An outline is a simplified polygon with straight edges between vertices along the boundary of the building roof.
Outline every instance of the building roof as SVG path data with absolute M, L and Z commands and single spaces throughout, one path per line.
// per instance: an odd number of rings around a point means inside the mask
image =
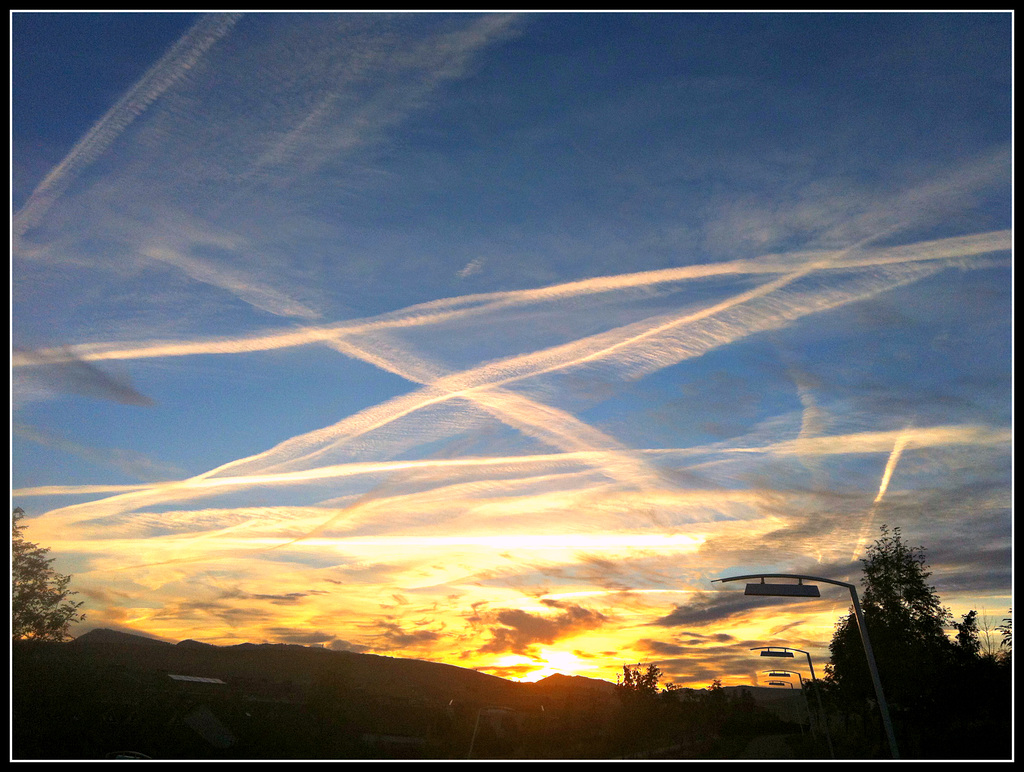
M 200 677 L 172 674 L 168 674 L 171 679 L 178 681 L 182 681 L 198 683 L 205 683 L 226 685 L 225 682 L 217 678 Z

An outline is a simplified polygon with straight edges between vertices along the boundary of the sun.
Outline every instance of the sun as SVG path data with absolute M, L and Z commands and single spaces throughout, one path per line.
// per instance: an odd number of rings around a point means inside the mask
M 591 667 L 588 663 L 570 652 L 551 649 L 541 649 L 538 656 L 526 661 L 537 667 L 518 679 L 522 682 L 535 682 L 554 674 L 577 675 Z
M 514 669 L 522 674 L 515 677 L 519 682 L 533 683 L 554 674 L 577 675 L 592 669 L 592 665 L 569 652 L 553 649 L 541 648 L 537 653 L 530 656 L 522 654 L 510 654 L 501 658 L 493 663 L 492 667 L 504 669 Z

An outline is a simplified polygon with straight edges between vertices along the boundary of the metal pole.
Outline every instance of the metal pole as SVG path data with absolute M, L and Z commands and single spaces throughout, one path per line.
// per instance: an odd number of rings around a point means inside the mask
M 801 735 L 802 737 L 804 734 L 804 730 L 802 722 L 797 722 L 800 729 Z M 801 682 L 801 692 L 803 696 L 806 707 L 806 696 L 807 695 L 803 694 L 802 681 Z M 792 683 L 788 683 L 791 689 L 795 689 Z M 809 721 L 808 725 L 810 726 L 810 715 L 808 710 L 808 717 Z
M 809 652 L 804 651 L 807 658 L 811 676 L 812 684 L 814 684 L 814 691 L 819 709 L 819 713 L 825 732 L 831 758 L 835 760 L 835 754 L 831 738 L 828 718 L 824 711 L 820 694 L 820 689 L 816 683 L 816 678 L 814 673 L 813 666 Z
M 802 675 L 797 672 L 796 674 L 801 685 L 801 694 L 802 694 L 808 719 L 808 726 L 811 732 L 812 736 L 816 738 L 816 731 L 812 719 L 812 714 L 806 692 Z
M 480 722 L 480 718 L 483 708 L 480 708 L 478 711 L 475 724 L 470 746 L 467 755 L 467 759 L 471 759 Z
M 891 721 L 888 707 L 877 670 L 875 659 L 868 632 L 855 587 L 851 584 L 849 588 L 853 602 L 859 630 L 865 650 L 872 679 L 891 753 L 893 759 L 899 759 L 899 753 Z

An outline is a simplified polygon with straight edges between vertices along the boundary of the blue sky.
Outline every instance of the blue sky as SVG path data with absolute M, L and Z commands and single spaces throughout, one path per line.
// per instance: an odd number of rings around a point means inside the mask
M 1011 607 L 1011 17 L 1008 13 L 202 14 L 90 14 L 13 12 L 12 489 L 35 539 L 50 546 L 87 601 L 88 626 L 121 627 L 175 640 L 302 642 L 440 660 L 528 678 L 557 669 L 612 679 L 623 661 L 656 660 L 679 683 L 749 682 L 757 668 L 740 654 L 777 636 L 823 656 L 844 597 L 793 607 L 750 605 L 711 578 L 766 569 L 856 579 L 864 552 L 885 522 L 927 549 L 940 597 L 959 615 L 974 607 L 998 620 Z

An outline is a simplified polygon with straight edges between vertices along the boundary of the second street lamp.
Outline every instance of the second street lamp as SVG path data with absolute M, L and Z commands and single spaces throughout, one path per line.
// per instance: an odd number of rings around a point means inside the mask
M 726 582 L 742 580 L 760 580 L 759 583 L 747 583 L 745 595 L 795 597 L 805 598 L 821 596 L 816 585 L 803 585 L 804 580 L 826 583 L 847 588 L 850 593 L 861 638 L 865 651 L 868 665 L 884 728 L 888 741 L 892 758 L 899 759 L 898 747 L 892 725 L 888 707 L 879 677 L 872 647 L 855 585 L 845 582 L 810 575 L 765 573 L 719 578 L 711 581 L 716 582 Z M 766 583 L 765 578 L 775 578 L 796 579 L 798 584 L 784 584 Z
M 751 647 L 752 651 L 760 651 L 760 657 L 785 658 L 793 658 L 796 653 L 803 653 L 807 657 L 811 680 L 815 685 L 814 690 L 819 710 L 820 722 L 824 727 L 830 755 L 834 760 L 835 756 L 828 721 L 821 701 L 820 690 L 817 685 L 812 660 L 809 652 L 787 647 L 769 647 Z

